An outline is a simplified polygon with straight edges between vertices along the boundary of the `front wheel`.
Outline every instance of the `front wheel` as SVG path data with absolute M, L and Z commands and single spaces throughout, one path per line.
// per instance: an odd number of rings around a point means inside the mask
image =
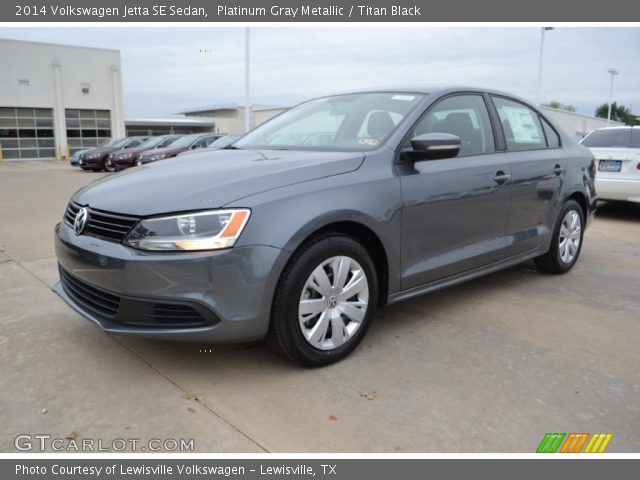
M 535 259 L 536 266 L 540 270 L 547 273 L 562 274 L 568 272 L 576 263 L 581 250 L 584 231 L 584 215 L 580 206 L 575 200 L 569 200 L 564 205 L 559 216 L 554 230 L 550 248 L 547 253 Z
M 289 357 L 307 366 L 321 366 L 333 363 L 345 357 L 355 349 L 364 336 L 374 314 L 378 296 L 378 283 L 374 265 L 366 249 L 353 238 L 336 234 L 331 234 L 319 238 L 309 243 L 293 256 L 283 274 L 276 291 L 273 304 L 270 333 L 272 343 Z

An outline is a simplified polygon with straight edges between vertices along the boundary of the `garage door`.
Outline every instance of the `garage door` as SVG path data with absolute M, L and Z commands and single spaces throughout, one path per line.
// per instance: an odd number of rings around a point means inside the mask
M 52 113 L 52 109 L 42 108 L 30 108 L 0 107 L 0 146 L 3 158 L 7 160 L 55 159 L 54 137 Z

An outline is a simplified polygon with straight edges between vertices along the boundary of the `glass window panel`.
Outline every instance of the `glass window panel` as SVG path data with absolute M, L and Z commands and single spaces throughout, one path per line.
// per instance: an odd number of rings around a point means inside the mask
M 67 119 L 66 121 L 66 125 L 68 129 L 79 129 L 80 127 L 80 121 L 76 119 Z
M 110 120 L 109 120 L 100 119 L 96 121 L 96 124 L 97 128 L 110 128 L 111 124 Z
M 21 158 L 26 159 L 34 158 L 38 158 L 38 150 L 36 149 L 22 149 L 21 152 Z
M 14 118 L 0 118 L 0 128 L 4 128 L 11 127 L 15 128 L 16 126 L 16 119 Z
M 38 152 L 40 158 L 55 158 L 55 149 L 40 149 Z
M 96 138 L 82 138 L 82 146 L 85 147 L 94 147 L 98 146 L 98 139 Z
M 36 130 L 34 129 L 22 129 L 18 130 L 18 137 L 23 138 L 35 138 L 36 136 Z
M 70 147 L 81 147 L 82 145 L 81 139 L 79 138 L 68 138 L 68 143 Z
M 0 139 L 0 147 L 4 149 L 11 148 L 18 148 L 18 140 L 16 139 Z
M 36 126 L 39 127 L 46 127 L 51 128 L 53 127 L 53 123 L 52 119 L 45 119 L 40 118 L 36 119 Z
M 34 139 L 20 139 L 20 148 L 24 149 L 25 148 L 35 148 L 37 145 L 37 141 Z
M 105 130 L 97 130 L 97 134 L 99 138 L 100 137 L 107 138 L 111 136 L 111 131 L 107 129 L 103 129 Z
M 66 134 L 69 140 L 71 138 L 76 138 L 80 137 L 80 130 L 68 130 L 67 129 Z
M 75 109 L 66 109 L 65 112 L 65 117 L 68 119 L 72 118 L 76 119 L 79 118 L 79 110 Z
M 52 118 L 52 109 L 36 109 L 35 112 L 35 116 L 41 118 Z
M 38 129 L 37 132 L 37 136 L 41 138 L 53 138 L 54 136 L 53 130 L 51 129 Z
M 16 108 L 10 107 L 0 107 L 0 117 L 7 117 L 11 118 L 16 116 L 15 109 Z
M 18 150 L 3 150 L 3 158 L 6 159 L 16 159 L 20 158 L 20 151 Z
M 13 128 L 13 129 L 0 128 L 0 138 L 14 138 L 18 137 L 18 133 L 17 129 Z
M 110 111 L 108 110 L 99 110 L 97 111 L 96 112 L 96 117 L 99 119 L 110 119 Z
M 52 139 L 38 139 L 37 144 L 39 148 L 41 148 L 45 147 L 49 148 L 54 146 L 54 140 Z
M 17 111 L 17 116 L 20 117 L 29 118 L 33 118 L 34 116 L 34 109 L 32 108 L 18 108 Z
M 80 118 L 83 119 L 94 119 L 96 118 L 96 114 L 95 110 L 80 110 Z
M 80 122 L 81 129 L 96 129 L 96 121 L 94 120 L 90 120 L 82 119 Z
M 19 128 L 26 127 L 35 127 L 35 120 L 31 118 L 18 118 L 18 126 Z
M 81 136 L 84 137 L 95 137 L 96 135 L 96 130 L 94 129 L 89 130 L 87 129 L 82 129 L 81 132 Z

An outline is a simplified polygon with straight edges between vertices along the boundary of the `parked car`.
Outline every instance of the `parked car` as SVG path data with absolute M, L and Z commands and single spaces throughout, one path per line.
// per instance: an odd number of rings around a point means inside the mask
M 105 169 L 107 157 L 113 151 L 124 149 L 134 148 L 140 145 L 150 137 L 142 136 L 133 136 L 125 138 L 112 140 L 103 146 L 88 151 L 81 154 L 79 160 L 80 167 L 84 170 L 89 170 L 100 171 Z
M 242 134 L 228 134 L 219 138 L 211 143 L 207 146 L 202 149 L 193 150 L 189 150 L 182 152 L 177 155 L 179 157 L 183 157 L 189 155 L 206 152 L 210 150 L 216 150 L 226 148 L 231 145 L 237 140 L 242 137 Z
M 80 156 L 84 153 L 94 149 L 96 147 L 91 147 L 93 148 L 87 148 L 80 150 L 77 151 L 71 156 L 70 163 L 71 166 L 79 167 L 80 165 L 79 164 Z M 112 139 L 107 139 L 102 142 L 98 147 L 99 148 L 103 147 L 110 143 L 110 142 L 115 141 Z
M 107 157 L 105 168 L 109 171 L 118 171 L 135 166 L 135 160 L 140 154 L 157 149 L 165 148 L 169 146 L 183 135 L 164 135 L 150 138 L 136 147 L 125 148 L 111 152 Z
M 596 184 L 599 199 L 613 201 L 624 201 L 640 203 L 640 126 L 610 127 L 594 130 L 581 141 L 582 145 L 588 147 L 597 159 Z
M 135 161 L 136 165 L 142 165 L 160 160 L 174 157 L 185 151 L 207 147 L 211 143 L 223 136 L 221 134 L 198 134 L 186 135 L 174 142 L 169 147 L 154 150 L 150 152 L 146 152 L 138 156 Z
M 594 173 L 591 153 L 562 132 L 549 118 L 525 101 L 503 92 L 466 88 L 415 88 L 363 91 L 318 98 L 301 104 L 258 127 L 226 149 L 146 166 L 93 183 L 74 194 L 54 235 L 61 281 L 53 288 L 71 307 L 108 332 L 209 343 L 245 341 L 268 337 L 276 348 L 303 364 L 317 366 L 337 361 L 354 350 L 371 324 L 376 308 L 449 286 L 532 259 L 541 271 L 559 274 L 570 271 L 579 257 L 584 231 L 595 207 Z M 545 195 L 538 195 L 541 182 Z

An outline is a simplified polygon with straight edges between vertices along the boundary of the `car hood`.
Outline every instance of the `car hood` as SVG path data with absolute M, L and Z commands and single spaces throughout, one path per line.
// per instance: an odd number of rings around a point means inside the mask
M 116 149 L 109 147 L 105 147 L 107 148 L 97 148 L 89 149 L 82 153 L 85 155 L 88 154 L 100 154 L 100 155 L 104 154 L 109 153 L 115 150 Z
M 170 155 L 175 153 L 179 153 L 181 152 L 189 149 L 189 147 L 173 147 L 169 146 L 169 147 L 154 149 L 152 151 L 144 152 L 146 153 L 142 156 L 148 156 L 160 154 L 165 154 Z
M 80 204 L 111 212 L 141 216 L 220 207 L 233 201 L 258 193 L 292 184 L 349 172 L 358 169 L 364 160 L 364 154 L 359 152 L 261 151 L 237 150 L 219 150 L 186 157 L 180 157 L 138 167 L 100 180 L 83 188 L 74 195 L 74 200 Z

